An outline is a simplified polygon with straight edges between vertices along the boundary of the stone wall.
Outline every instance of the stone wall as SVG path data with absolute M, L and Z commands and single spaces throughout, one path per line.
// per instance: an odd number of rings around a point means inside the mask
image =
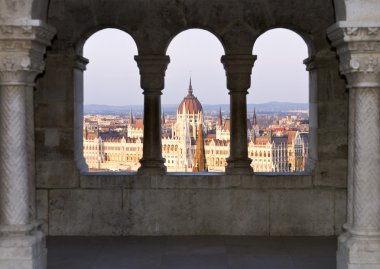
M 344 188 L 316 188 L 313 184 L 313 176 L 254 176 L 192 175 L 183 176 L 173 175 L 150 177 L 142 177 L 126 175 L 86 175 L 80 177 L 80 188 L 39 189 L 37 193 L 39 217 L 49 221 L 45 228 L 49 235 L 221 235 L 253 235 L 268 236 L 311 235 L 338 235 L 345 220 L 346 192 Z
M 332 1 L 297 0 L 255 1 L 242 0 L 238 1 L 176 1 L 166 0 L 155 3 L 143 1 L 68 1 L 58 0 L 50 3 L 47 21 L 57 29 L 57 35 L 52 47 L 47 53 L 45 74 L 39 79 L 35 93 L 35 120 L 38 215 L 47 222 L 43 228 L 51 235 L 164 235 L 223 234 L 246 235 L 330 235 L 339 234 L 346 215 L 347 141 L 347 95 L 344 81 L 339 75 L 338 61 L 327 40 L 326 29 L 335 22 Z M 315 165 L 310 175 L 293 175 L 289 176 L 271 175 L 236 176 L 218 175 L 169 175 L 147 177 L 134 175 L 87 175 L 82 172 L 83 159 L 81 155 L 81 124 L 83 96 L 83 72 L 86 62 L 81 56 L 84 42 L 93 32 L 108 27 L 114 27 L 128 32 L 135 39 L 140 55 L 164 55 L 172 38 L 181 31 L 193 28 L 202 28 L 216 35 L 224 46 L 226 55 L 251 54 L 256 39 L 265 31 L 278 27 L 285 27 L 301 34 L 309 48 L 309 57 L 305 62 L 310 74 L 310 121 L 312 150 L 310 154 Z

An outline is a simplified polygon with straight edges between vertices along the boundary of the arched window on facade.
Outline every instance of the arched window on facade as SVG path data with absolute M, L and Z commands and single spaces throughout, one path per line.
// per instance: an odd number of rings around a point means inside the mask
M 178 157 L 172 162 L 165 162 L 168 172 L 225 172 L 224 162 L 218 161 L 217 154 L 229 148 L 229 98 L 226 86 L 225 72 L 220 60 L 224 52 L 221 42 L 210 32 L 198 29 L 191 29 L 180 33 L 171 41 L 166 54 L 170 56 L 171 61 L 166 72 L 166 84 L 162 99 L 162 115 L 163 145 L 165 149 L 165 143 L 175 144 L 174 152 L 163 152 L 163 156 L 167 161 L 169 156 L 174 154 Z M 215 158 L 215 162 L 206 162 Z M 222 158 L 228 158 L 227 154 Z
M 294 146 L 298 136 L 304 137 L 303 143 L 309 144 L 309 75 L 303 62 L 308 56 L 308 48 L 303 38 L 295 32 L 283 28 L 266 31 L 256 41 L 252 53 L 258 56 L 252 72 L 252 87 L 249 91 L 249 95 L 247 99 L 248 107 L 248 114 L 252 124 L 249 133 L 262 140 L 268 140 L 270 147 L 268 154 L 264 154 L 265 162 L 271 167 L 275 167 L 275 172 L 283 173 L 308 171 L 308 151 L 298 161 L 294 157 L 294 151 L 300 146 Z M 282 158 L 272 158 L 271 153 L 277 155 Z M 263 168 L 262 172 L 271 172 L 270 169 Z M 255 159 L 250 166 L 255 167 Z M 268 145 L 262 145 L 263 149 Z M 262 146 L 258 144 L 256 148 Z
M 131 172 L 136 171 L 141 164 L 128 156 L 135 154 L 141 159 L 142 152 L 128 152 L 138 148 L 133 146 L 143 135 L 143 99 L 138 68 L 133 56 L 138 55 L 136 44 L 130 35 L 120 30 L 114 29 L 105 29 L 92 34 L 85 42 L 83 46 L 83 55 L 89 62 L 83 76 L 84 80 L 83 92 L 84 96 L 83 121 L 83 145 L 95 145 L 97 157 L 85 160 L 89 172 L 106 171 L 126 171 Z M 87 147 L 83 147 L 83 157 L 87 156 Z

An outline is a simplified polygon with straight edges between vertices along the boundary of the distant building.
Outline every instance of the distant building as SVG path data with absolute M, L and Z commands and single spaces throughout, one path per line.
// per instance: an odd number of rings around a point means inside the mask
M 202 105 L 194 95 L 192 85 L 190 80 L 187 97 L 186 95 L 179 105 L 176 114 L 176 120 L 168 125 L 163 112 L 161 119 L 162 123 L 165 127 L 162 134 L 162 152 L 168 172 L 199 172 L 203 171 L 216 172 L 225 172 L 226 159 L 229 155 L 230 145 L 230 122 L 229 118 L 223 119 L 221 108 L 215 123 L 205 125 Z M 248 153 L 252 161 L 251 165 L 255 172 L 291 172 L 304 171 L 307 163 L 308 153 L 308 133 L 287 130 L 283 127 L 277 126 L 266 133 L 260 130 L 257 119 L 256 110 L 254 110 L 252 120 L 247 119 Z M 110 128 L 114 125 L 107 125 L 107 131 L 101 131 L 97 123 L 87 126 L 84 131 L 84 157 L 91 170 L 136 171 L 140 165 L 139 161 L 142 156 L 143 148 L 143 134 L 144 128 L 142 119 L 135 119 L 131 110 L 127 122 L 126 132 L 116 132 Z M 215 130 L 209 128 L 214 125 Z
M 110 137 L 100 136 L 98 137 L 84 139 L 84 157 L 89 168 L 99 170 L 126 171 L 136 171 L 140 165 L 139 161 L 142 157 L 143 142 L 141 138 Z

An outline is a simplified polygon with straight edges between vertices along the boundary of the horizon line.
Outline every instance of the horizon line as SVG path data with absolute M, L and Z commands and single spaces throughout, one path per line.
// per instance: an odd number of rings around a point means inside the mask
M 247 105 L 262 105 L 272 103 L 280 103 L 299 104 L 309 104 L 309 102 L 299 102 L 281 101 L 267 101 L 269 102 L 257 103 L 247 103 Z M 101 104 L 96 104 L 92 103 L 90 104 L 84 104 L 84 106 L 96 105 L 101 106 L 108 106 L 119 107 L 138 106 L 142 106 L 145 104 L 137 104 L 123 105 L 119 105 Z M 231 105 L 228 103 L 223 103 L 209 104 L 205 103 L 207 104 L 202 104 L 202 106 L 208 106 L 225 105 Z M 178 106 L 178 104 L 161 104 L 162 106 L 165 105 L 174 106 Z

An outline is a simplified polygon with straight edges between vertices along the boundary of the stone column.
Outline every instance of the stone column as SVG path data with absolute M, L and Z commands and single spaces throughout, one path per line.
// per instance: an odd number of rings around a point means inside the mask
M 251 73 L 253 65 L 257 57 L 252 55 L 226 55 L 221 58 L 221 62 L 222 62 L 226 71 L 227 81 L 227 88 L 229 89 L 230 101 L 230 155 L 227 161 L 226 174 L 249 174 L 254 171 L 250 165 L 252 161 L 248 156 L 247 129 L 247 107 L 246 96 L 251 83 Z
M 86 163 L 83 153 L 83 135 L 84 103 L 84 93 L 83 74 L 89 61 L 89 60 L 81 56 L 76 56 L 74 62 L 73 78 L 74 82 L 74 141 L 75 159 L 77 167 L 81 172 L 88 172 L 88 166 Z
M 141 88 L 143 89 L 144 99 L 144 127 L 143 150 L 143 158 L 140 160 L 141 166 L 138 171 L 139 174 L 148 175 L 164 174 L 166 171 L 165 160 L 162 156 L 161 125 L 160 114 L 161 116 L 161 97 L 164 86 L 165 71 L 170 60 L 169 56 L 161 55 L 140 55 L 138 56 L 134 56 L 140 70 L 141 82 Z
M 359 269 L 380 268 L 380 30 L 379 25 L 365 25 L 357 23 L 339 22 L 328 29 L 329 37 L 336 48 L 340 59 L 340 71 L 347 79 L 347 85 L 349 92 L 350 123 L 349 140 L 349 164 L 353 167 L 348 169 L 348 220 L 345 226 L 346 233 L 340 236 L 338 244 L 338 269 Z
M 0 26 L 0 152 L 0 268 L 23 268 L 38 269 L 46 267 L 46 252 L 44 235 L 40 230 L 40 225 L 36 220 L 35 210 L 34 157 L 33 102 L 33 89 L 35 77 L 44 69 L 43 55 L 55 31 L 40 21 L 26 21 L 24 25 L 14 24 Z
M 88 60 L 76 54 L 72 47 L 71 43 L 56 39 L 54 46 L 46 56 L 45 60 L 46 70 L 43 77 L 37 81 L 35 95 L 35 112 L 36 124 L 35 128 L 36 136 L 36 150 L 45 154 L 37 154 L 36 164 L 37 168 L 36 175 L 38 188 L 74 188 L 79 186 L 79 176 L 80 172 L 87 172 L 88 168 L 83 155 L 83 76 Z
M 309 109 L 310 113 L 309 120 L 309 154 L 305 171 L 311 174 L 315 169 L 316 175 L 313 183 L 317 186 L 346 187 L 347 154 L 341 149 L 346 146 L 347 140 L 347 127 L 348 97 L 345 82 L 337 71 L 339 67 L 339 63 L 334 52 L 329 47 L 320 49 L 308 58 L 303 61 L 309 73 Z M 323 141 L 323 146 L 318 147 L 318 141 Z M 330 166 L 333 161 L 335 166 Z M 331 115 L 331 111 L 337 112 Z M 320 113 L 324 111 L 329 113 Z

